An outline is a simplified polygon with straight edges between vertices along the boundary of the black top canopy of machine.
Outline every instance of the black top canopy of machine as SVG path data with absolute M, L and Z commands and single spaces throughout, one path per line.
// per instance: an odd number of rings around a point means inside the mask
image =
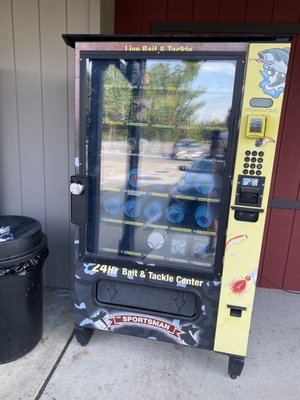
M 219 33 L 203 33 L 205 34 L 191 35 L 116 35 L 94 34 L 62 34 L 64 42 L 70 47 L 75 48 L 75 42 L 124 42 L 129 41 L 152 42 L 231 42 L 290 42 L 293 37 L 289 34 L 248 34 L 226 34 L 226 35 Z

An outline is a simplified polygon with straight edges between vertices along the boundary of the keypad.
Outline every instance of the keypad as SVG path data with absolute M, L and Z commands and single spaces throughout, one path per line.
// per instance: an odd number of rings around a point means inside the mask
M 262 166 L 264 153 L 265 152 L 261 151 L 257 152 L 257 151 L 246 150 L 245 153 L 244 161 L 243 168 L 244 166 L 243 174 L 246 175 L 248 174 L 253 175 L 258 175 L 258 176 L 262 174 L 262 172 L 263 164 Z

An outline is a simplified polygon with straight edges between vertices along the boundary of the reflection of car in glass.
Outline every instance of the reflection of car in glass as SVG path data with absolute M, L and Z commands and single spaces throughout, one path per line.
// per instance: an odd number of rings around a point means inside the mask
M 200 145 L 196 140 L 190 139 L 182 139 L 178 141 L 173 145 L 171 156 L 172 159 L 185 160 L 192 160 L 199 157 L 203 152 Z
M 208 197 L 219 198 L 222 186 L 223 176 L 224 159 L 211 158 L 206 155 L 197 158 L 189 167 L 185 165 L 179 167 L 180 170 L 184 172 L 174 187 L 172 193 L 174 195 L 180 195 L 198 197 Z

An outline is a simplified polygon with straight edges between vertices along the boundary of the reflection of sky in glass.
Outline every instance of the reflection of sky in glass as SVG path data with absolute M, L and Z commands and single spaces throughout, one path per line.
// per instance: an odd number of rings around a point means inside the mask
M 196 113 L 196 119 L 198 123 L 205 122 L 209 122 L 214 120 L 218 120 L 221 122 L 225 122 L 228 112 L 231 107 L 235 74 L 236 61 L 228 61 L 217 60 L 213 61 L 202 61 L 200 70 L 198 75 L 191 84 L 191 88 L 194 90 L 201 89 L 205 91 L 194 101 L 204 103 Z M 175 65 L 182 65 L 182 60 L 147 60 L 148 68 L 156 65 L 162 63 L 170 65 L 171 69 L 175 69 Z
M 197 116 L 198 121 L 210 121 L 217 119 L 224 122 L 231 107 L 235 74 L 235 61 L 207 61 L 202 64 L 199 76 L 196 82 L 197 87 L 201 87 L 205 90 L 201 97 L 201 101 L 207 103 L 197 111 Z
M 209 123 L 216 120 L 224 124 L 229 111 L 231 107 L 236 65 L 236 61 L 232 60 L 210 60 L 206 61 L 194 60 L 186 60 L 189 62 L 200 64 L 200 68 L 198 74 L 190 83 L 186 82 L 193 91 L 201 90 L 201 94 L 192 100 L 193 104 L 202 103 L 194 114 L 193 122 L 197 124 L 202 123 Z M 147 69 L 148 71 L 160 64 L 168 65 L 171 73 L 177 68 L 184 70 L 184 64 L 182 60 L 150 59 L 147 62 Z M 121 74 L 118 68 L 113 67 L 123 78 L 125 83 L 129 84 Z M 87 69 L 90 70 L 91 62 L 87 60 Z M 123 64 L 126 63 L 123 59 L 119 61 Z

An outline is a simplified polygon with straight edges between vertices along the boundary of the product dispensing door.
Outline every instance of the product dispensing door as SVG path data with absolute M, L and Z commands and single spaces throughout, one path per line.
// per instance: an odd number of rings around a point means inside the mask
M 273 42 L 222 41 L 185 37 L 180 40 L 170 37 L 115 37 L 84 35 L 64 35 L 64 41 L 76 49 L 76 127 L 77 137 L 76 174 L 71 179 L 72 222 L 79 226 L 75 281 L 76 339 L 85 346 L 95 329 L 132 335 L 218 351 L 229 355 L 229 373 L 233 378 L 241 373 L 246 353 L 258 265 L 289 56 L 290 43 Z

